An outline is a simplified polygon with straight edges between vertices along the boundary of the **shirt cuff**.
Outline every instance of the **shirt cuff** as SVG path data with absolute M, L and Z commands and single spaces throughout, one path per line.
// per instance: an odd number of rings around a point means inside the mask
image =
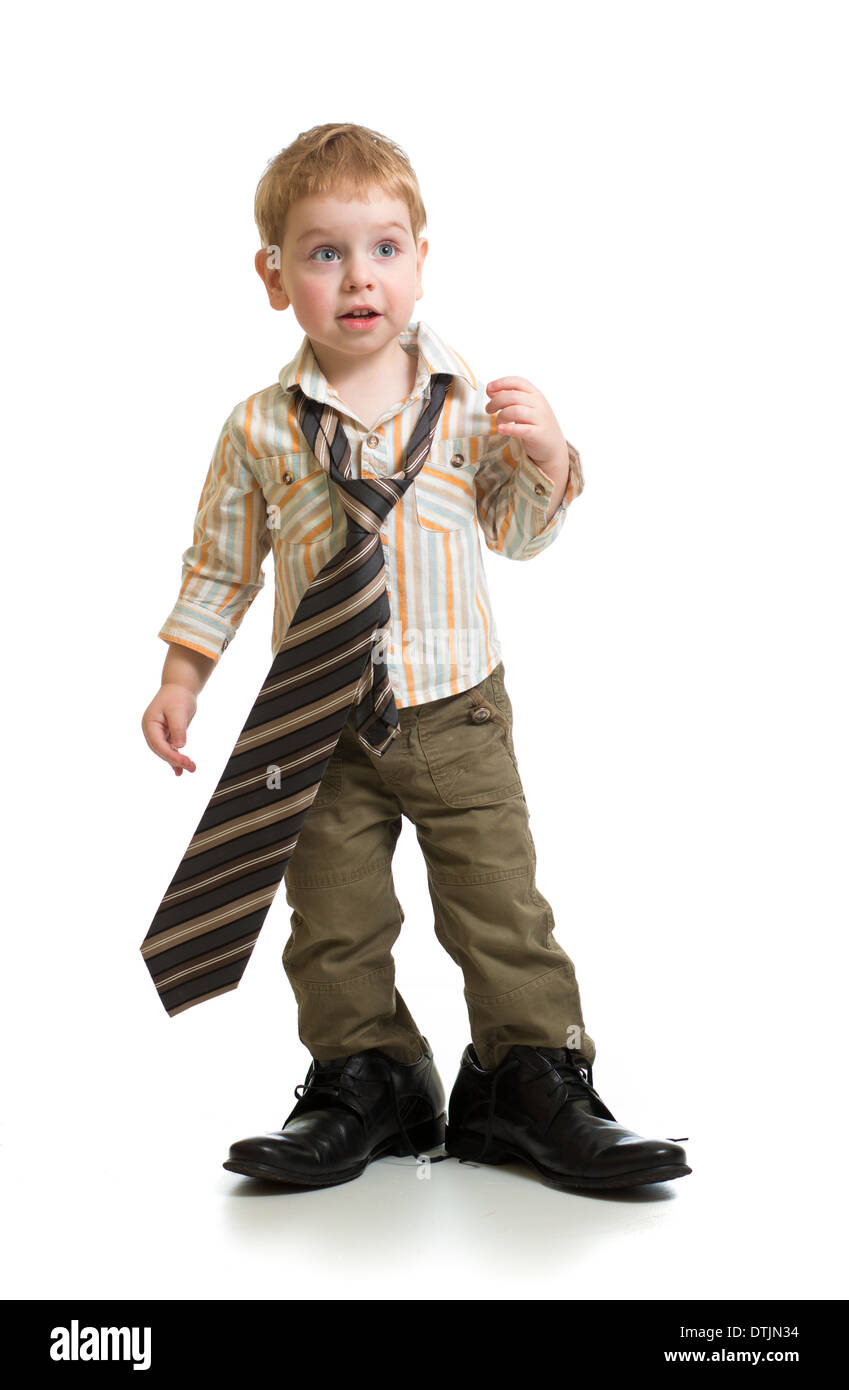
M 217 661 L 232 639 L 233 633 L 229 624 L 204 608 L 195 607 L 182 600 L 175 607 L 157 634 L 163 641 L 185 646 Z
M 545 511 L 555 488 L 554 482 L 544 471 L 531 461 L 523 449 L 521 455 L 516 474 L 516 486 L 525 500 Z
M 544 517 L 549 505 L 551 497 L 557 486 L 541 467 L 533 462 L 522 447 L 516 478 L 516 485 L 527 502 L 538 508 Z M 544 534 L 560 519 L 570 504 L 583 490 L 584 483 L 579 454 L 567 440 L 570 463 L 569 477 L 562 501 L 549 520 L 538 534 Z

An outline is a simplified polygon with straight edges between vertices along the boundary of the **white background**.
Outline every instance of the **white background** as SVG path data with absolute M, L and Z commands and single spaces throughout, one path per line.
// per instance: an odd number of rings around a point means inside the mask
M 452 4 L 358 7 L 324 4 L 39 5 L 10 21 L 4 103 L 5 734 L 8 837 L 0 1122 L 6 1297 L 598 1299 L 845 1297 L 846 706 L 847 351 L 845 6 L 824 3 Z M 271 661 L 272 576 L 203 693 L 186 747 L 199 769 L 179 779 L 147 749 L 139 727 L 167 651 L 156 633 L 175 600 L 200 488 L 221 423 L 237 401 L 273 382 L 304 336 L 291 313 L 273 314 L 254 268 L 253 190 L 268 160 L 301 131 L 331 120 L 359 122 L 387 134 L 407 151 L 423 188 L 430 246 L 417 312 L 487 380 L 515 372 L 541 388 L 582 457 L 587 484 L 555 546 L 527 565 L 485 553 L 543 891 L 579 976 L 587 1028 L 597 1042 L 596 1086 L 619 1120 L 648 1136 L 686 1136 L 692 1176 L 625 1195 L 556 1193 L 526 1169 L 440 1164 L 418 1182 L 413 1159 L 381 1160 L 355 1182 L 313 1194 L 271 1190 L 221 1169 L 231 1141 L 281 1125 L 309 1063 L 280 959 L 290 912 L 279 892 L 239 990 L 169 1019 L 138 949 Z M 396 953 L 398 980 L 450 1089 L 468 1033 L 461 974 L 437 943 L 416 834 L 405 820 L 394 872 L 406 919 Z

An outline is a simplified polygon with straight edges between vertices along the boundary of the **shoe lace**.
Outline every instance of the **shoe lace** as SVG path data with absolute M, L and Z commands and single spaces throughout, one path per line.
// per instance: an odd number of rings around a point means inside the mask
M 308 1095 L 328 1093 L 344 1102 L 343 1089 L 354 1089 L 354 1083 L 346 1068 L 347 1059 L 341 1062 L 319 1063 L 314 1060 L 305 1082 L 294 1087 L 294 1094 L 300 1100 Z M 405 1156 L 415 1156 L 418 1161 L 422 1154 L 410 1137 L 403 1120 L 392 1068 L 388 1060 L 381 1055 L 375 1054 L 373 1059 L 383 1068 L 393 1098 L 396 1120 L 408 1151 Z M 448 1153 L 427 1159 L 431 1164 L 445 1160 L 449 1157 Z
M 559 1101 L 557 1111 L 569 1100 L 588 1093 L 603 1103 L 593 1085 L 591 1064 L 583 1058 L 570 1059 L 564 1062 L 559 1054 L 550 1057 L 544 1049 L 538 1049 L 539 1053 L 548 1063 L 548 1067 L 530 1080 L 530 1084 L 537 1082 L 545 1082 L 548 1096 Z M 493 1137 L 494 1117 L 498 1084 L 503 1077 L 521 1064 L 521 1059 L 514 1056 L 507 1059 L 495 1073 L 490 1091 L 484 1143 L 474 1159 L 460 1159 L 460 1163 L 480 1161 L 488 1150 Z

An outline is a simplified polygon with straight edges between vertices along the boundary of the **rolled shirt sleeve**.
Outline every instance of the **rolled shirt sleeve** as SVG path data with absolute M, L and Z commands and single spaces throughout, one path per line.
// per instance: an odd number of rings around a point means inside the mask
M 193 541 L 182 557 L 182 580 L 178 599 L 158 634 L 165 641 L 187 646 L 217 661 L 234 636 L 248 609 L 265 582 L 261 566 L 271 547 L 265 498 L 260 483 L 246 462 L 245 436 L 232 411 L 219 435 L 202 490 L 194 523 Z
M 476 506 L 477 514 L 488 548 L 511 559 L 528 560 L 547 548 L 561 532 L 570 503 L 583 491 L 584 482 L 579 453 L 567 442 L 570 460 L 569 480 L 562 502 L 547 525 L 545 519 L 555 482 L 530 459 L 521 441 L 512 435 L 504 443 L 501 435 L 498 446 L 484 453 L 475 476 Z

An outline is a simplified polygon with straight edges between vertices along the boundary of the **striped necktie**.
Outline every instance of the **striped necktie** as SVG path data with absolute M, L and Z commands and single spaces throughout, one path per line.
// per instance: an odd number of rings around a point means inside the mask
M 142 943 L 141 952 L 166 1011 L 171 1016 L 238 986 L 339 738 L 353 707 L 356 736 L 365 747 L 382 757 L 399 732 L 398 714 L 382 650 L 391 617 L 380 529 L 428 457 L 453 375 L 435 372 L 401 470 L 388 477 L 351 478 L 351 447 L 337 412 L 295 389 L 298 423 L 314 455 L 336 487 L 347 515 L 347 540 L 306 589 L 207 808 Z

